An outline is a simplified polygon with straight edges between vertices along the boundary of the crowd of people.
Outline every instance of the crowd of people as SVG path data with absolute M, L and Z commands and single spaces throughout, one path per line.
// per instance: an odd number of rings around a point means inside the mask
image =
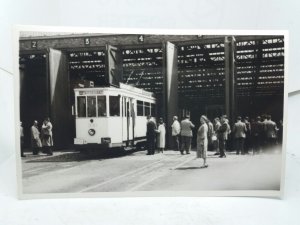
M 52 123 L 51 123 L 49 118 L 46 118 L 43 122 L 41 127 L 39 129 L 39 124 L 37 120 L 34 120 L 30 130 L 31 132 L 31 147 L 33 155 L 37 155 L 41 152 L 46 154 L 50 156 L 51 155 L 53 155 L 53 146 Z M 24 151 L 24 133 L 22 125 L 22 121 L 20 124 L 21 148 L 21 156 L 25 158 Z
M 215 118 L 212 123 L 204 114 L 200 118 L 200 125 L 196 133 L 197 137 L 197 158 L 203 158 L 203 168 L 208 167 L 206 160 L 208 150 L 216 151 L 215 155 L 219 155 L 220 158 L 225 158 L 229 139 L 233 140 L 233 148 L 238 156 L 240 153 L 241 155 L 248 154 L 251 150 L 255 155 L 265 150 L 271 149 L 277 145 L 282 143 L 283 125 L 282 119 L 280 120 L 278 125 L 272 120 L 271 115 L 258 116 L 250 121 L 248 117 L 242 119 L 239 115 L 235 124 L 231 127 L 228 119 L 226 115 Z M 170 128 L 172 133 L 172 137 L 174 149 L 183 154 L 190 154 L 193 136 L 193 131 L 195 127 L 188 115 L 179 123 L 177 115 L 173 117 L 173 122 Z M 155 141 L 157 145 L 158 152 L 163 152 L 165 145 L 166 128 L 162 118 L 159 119 L 159 125 L 157 127 L 154 119 L 149 116 L 147 124 L 147 139 L 148 155 L 153 155 L 155 152 Z

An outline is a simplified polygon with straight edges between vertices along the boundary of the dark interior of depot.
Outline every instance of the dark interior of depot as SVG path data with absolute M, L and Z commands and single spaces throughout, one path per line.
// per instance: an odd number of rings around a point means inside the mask
M 211 121 L 218 116 L 229 113 L 226 108 L 231 108 L 230 114 L 231 122 L 238 116 L 254 118 L 259 115 L 266 114 L 272 114 L 272 120 L 277 122 L 283 118 L 284 68 L 284 38 L 280 36 L 249 36 L 221 37 L 213 38 L 196 36 L 191 40 L 186 41 L 172 36 L 172 42 L 176 47 L 178 83 L 178 115 L 181 120 L 185 112 L 189 112 L 192 120 L 197 127 L 201 115 L 205 113 Z M 26 138 L 25 145 L 30 146 L 30 130 L 33 120 L 43 121 L 45 116 L 52 116 L 53 111 L 50 102 L 51 89 L 49 82 L 53 58 L 50 54 L 48 49 L 38 51 L 25 49 L 20 49 L 20 113 Z M 87 46 L 83 48 L 57 48 L 64 57 L 64 61 L 61 66 L 64 66 L 64 88 L 58 94 L 66 96 L 68 104 L 63 108 L 69 112 L 65 129 L 70 134 L 64 140 L 57 136 L 57 147 L 62 148 L 70 146 L 75 135 L 75 119 L 71 112 L 74 104 L 74 89 L 81 82 L 93 81 L 95 87 L 108 85 L 107 68 L 107 49 L 103 46 Z M 118 71 L 120 81 L 153 92 L 158 100 L 157 117 L 165 117 L 163 109 L 163 100 L 165 65 L 165 50 L 158 35 L 156 43 L 118 45 L 119 63 L 121 67 Z M 54 127 L 59 125 L 54 123 Z

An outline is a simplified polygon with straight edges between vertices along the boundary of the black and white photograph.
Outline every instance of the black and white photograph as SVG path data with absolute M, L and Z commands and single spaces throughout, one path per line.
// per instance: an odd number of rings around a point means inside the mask
M 108 32 L 104 30 L 97 32 L 74 32 L 27 30 L 18 30 L 18 72 L 15 85 L 17 89 L 15 99 L 19 108 L 16 123 L 19 131 L 16 137 L 19 149 L 17 158 L 18 168 L 19 195 L 23 197 L 46 196 L 82 196 L 104 194 L 111 196 L 115 194 L 151 196 L 201 195 L 218 196 L 222 195 L 255 196 L 280 196 L 283 187 L 286 121 L 285 107 L 286 103 L 286 32 L 242 31 L 221 31 L 144 32 Z

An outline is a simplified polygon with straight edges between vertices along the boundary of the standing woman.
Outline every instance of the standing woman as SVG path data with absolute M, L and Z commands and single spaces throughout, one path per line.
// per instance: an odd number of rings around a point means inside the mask
M 157 142 L 158 152 L 162 152 L 163 153 L 165 146 L 165 136 L 166 132 L 165 125 L 162 118 L 159 119 L 159 124 L 157 132 L 158 133 L 158 137 Z
M 207 138 L 208 128 L 207 124 L 208 120 L 206 117 L 207 116 L 202 115 L 200 119 L 200 122 L 201 124 L 198 130 L 197 135 L 197 158 L 202 158 L 203 160 L 203 164 L 202 168 L 205 168 L 209 166 L 206 163 L 207 152 L 208 140 Z
M 42 128 L 42 144 L 44 149 L 45 147 L 45 153 L 47 153 L 47 155 L 53 155 L 52 148 L 53 144 L 52 129 L 52 125 L 49 118 L 46 118 L 43 123 Z

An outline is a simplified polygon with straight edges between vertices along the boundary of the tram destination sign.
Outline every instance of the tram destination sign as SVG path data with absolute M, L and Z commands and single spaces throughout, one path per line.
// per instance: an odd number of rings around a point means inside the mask
M 103 90 L 86 90 L 82 91 L 79 91 L 79 95 L 94 95 L 103 94 Z

